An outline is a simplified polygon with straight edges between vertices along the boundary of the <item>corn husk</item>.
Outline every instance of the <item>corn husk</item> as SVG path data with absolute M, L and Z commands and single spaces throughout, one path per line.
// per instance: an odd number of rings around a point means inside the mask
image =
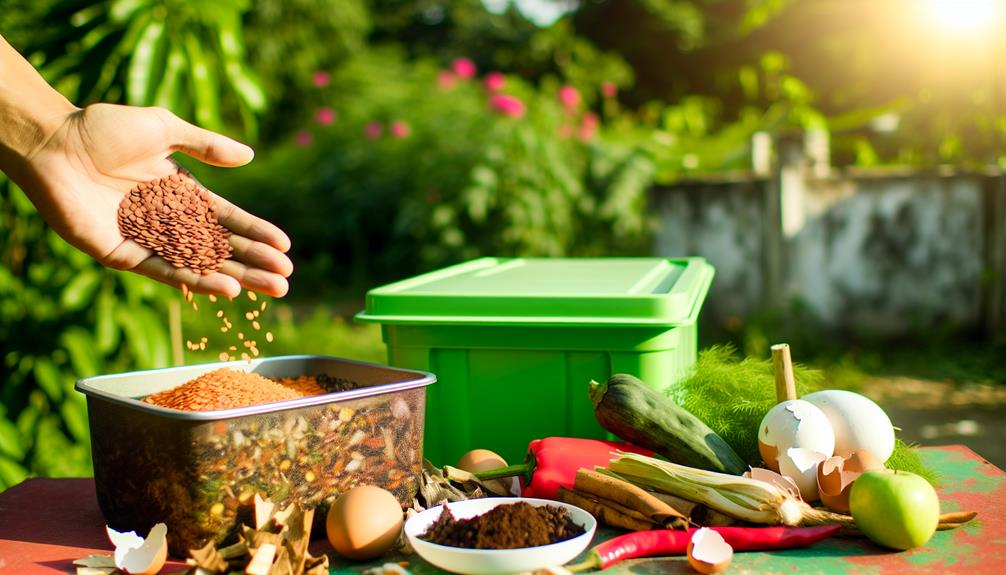
M 792 492 L 773 484 L 753 479 L 693 468 L 634 453 L 618 452 L 608 466 L 599 470 L 651 490 L 677 496 L 706 505 L 710 508 L 737 519 L 754 523 L 792 526 L 837 523 L 849 526 L 854 524 L 851 517 L 813 508 Z

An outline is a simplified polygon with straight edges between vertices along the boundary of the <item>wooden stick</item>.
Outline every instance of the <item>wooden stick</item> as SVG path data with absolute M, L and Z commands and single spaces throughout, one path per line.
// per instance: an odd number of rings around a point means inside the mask
M 582 508 L 594 515 L 601 522 L 607 525 L 635 531 L 642 531 L 660 528 L 660 525 L 651 521 L 640 519 L 632 515 L 628 515 L 593 498 L 588 495 L 561 487 L 558 494 L 559 500 Z
M 581 468 L 577 472 L 574 484 L 576 490 L 612 500 L 627 507 L 634 509 L 658 523 L 663 524 L 673 523 L 675 519 L 687 521 L 687 517 L 680 512 L 641 488 L 626 481 L 585 468 Z
M 793 400 L 797 399 L 796 389 L 790 350 L 789 345 L 784 343 L 771 346 L 775 376 L 777 400 L 779 403 L 789 400 Z

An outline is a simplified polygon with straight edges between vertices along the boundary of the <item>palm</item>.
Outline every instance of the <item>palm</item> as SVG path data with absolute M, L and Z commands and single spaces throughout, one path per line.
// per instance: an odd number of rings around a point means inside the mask
M 221 198 L 213 196 L 222 223 L 236 233 L 232 243 L 237 261 L 226 261 L 220 272 L 203 277 L 189 270 L 176 270 L 149 250 L 122 236 L 117 226 L 117 210 L 123 195 L 139 183 L 174 173 L 177 169 L 170 157 L 176 149 L 195 155 L 193 150 L 175 142 L 178 119 L 162 109 L 94 105 L 70 116 L 32 160 L 46 192 L 46 201 L 36 202 L 42 214 L 52 227 L 69 242 L 109 267 L 135 271 L 174 285 L 184 283 L 199 291 L 233 295 L 237 285 L 279 296 L 286 292 L 285 277 L 293 268 L 282 252 L 289 246 L 285 235 L 274 226 L 235 207 Z M 225 165 L 245 162 L 217 158 L 209 148 L 202 159 Z
M 150 116 L 141 109 L 93 107 L 71 116 L 55 136 L 38 155 L 38 163 L 47 183 L 60 189 L 51 191 L 60 199 L 49 207 L 48 221 L 69 242 L 103 262 L 125 241 L 118 229 L 116 215 L 121 197 L 139 182 L 159 177 L 172 169 L 166 157 L 172 152 L 164 147 L 164 129 L 149 121 Z M 131 269 L 145 259 L 144 253 L 132 252 L 130 260 L 107 262 L 117 268 Z M 123 113 L 136 121 L 128 136 L 120 129 Z

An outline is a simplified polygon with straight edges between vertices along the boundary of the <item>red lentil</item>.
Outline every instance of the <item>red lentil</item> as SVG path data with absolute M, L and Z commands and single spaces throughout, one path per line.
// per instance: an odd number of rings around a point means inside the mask
M 221 368 L 204 374 L 182 385 L 146 397 L 144 401 L 154 405 L 186 411 L 204 411 L 235 408 L 328 393 L 313 376 L 303 376 L 295 379 L 287 378 L 275 381 L 257 374 L 225 368 Z

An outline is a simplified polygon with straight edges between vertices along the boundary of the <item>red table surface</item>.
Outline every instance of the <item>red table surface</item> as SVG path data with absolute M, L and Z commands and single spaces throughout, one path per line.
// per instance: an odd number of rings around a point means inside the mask
M 0 494 L 0 574 L 41 575 L 76 572 L 72 561 L 94 554 L 111 554 L 113 549 L 105 534 L 105 524 L 97 504 L 93 480 L 89 478 L 56 479 L 32 478 Z M 979 511 L 980 526 L 975 534 L 961 534 L 969 543 L 958 552 L 970 556 L 970 560 L 947 564 L 940 561 L 940 573 L 1006 573 L 1006 474 L 964 446 L 924 448 L 934 456 L 938 450 L 945 465 L 964 466 L 961 470 L 969 477 L 943 486 L 939 489 L 941 500 L 956 508 Z M 884 556 L 890 559 L 903 554 L 885 554 L 857 558 L 866 573 L 883 571 Z M 178 573 L 186 567 L 182 561 L 169 561 L 162 574 Z M 320 555 L 327 550 L 327 542 L 316 540 L 311 550 Z M 911 571 L 924 565 L 913 560 L 901 566 Z M 338 561 L 332 571 L 340 571 Z

